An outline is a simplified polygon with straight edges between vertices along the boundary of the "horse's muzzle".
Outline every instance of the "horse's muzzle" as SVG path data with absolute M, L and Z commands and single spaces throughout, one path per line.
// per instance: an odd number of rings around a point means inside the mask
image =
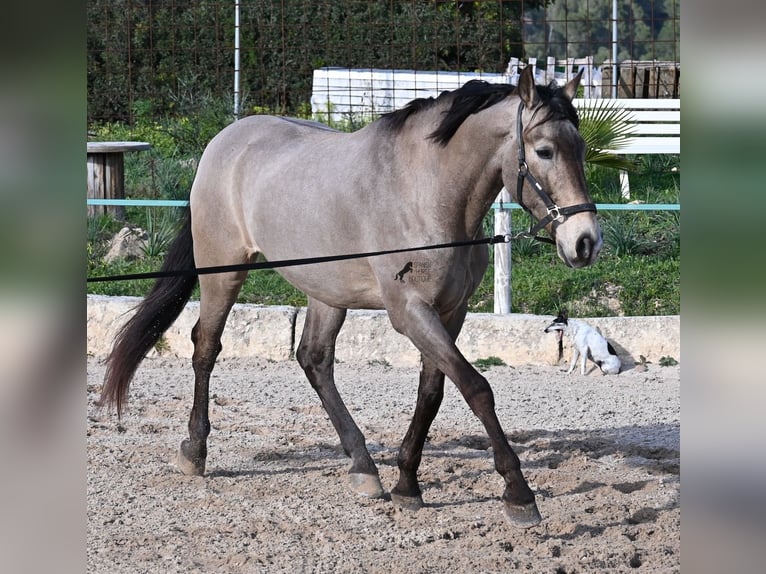
M 596 237 L 589 233 L 583 233 L 575 242 L 574 250 L 570 252 L 564 247 L 560 241 L 557 241 L 557 249 L 559 256 L 569 267 L 576 268 L 587 267 L 595 262 L 603 244 L 600 228 Z

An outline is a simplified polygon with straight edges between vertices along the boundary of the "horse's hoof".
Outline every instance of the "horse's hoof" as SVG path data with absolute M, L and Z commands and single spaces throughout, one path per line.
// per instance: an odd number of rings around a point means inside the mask
M 510 523 L 521 528 L 529 528 L 538 525 L 542 519 L 536 504 L 534 501 L 525 505 L 514 505 L 507 503 L 504 504 L 505 514 Z
M 348 478 L 348 482 L 351 489 L 356 493 L 362 496 L 370 498 L 382 498 L 385 493 L 379 478 L 378 475 L 358 473 L 349 473 Z
M 392 502 L 399 508 L 410 511 L 416 511 L 423 507 L 424 503 L 421 495 L 413 496 L 407 496 L 395 493 L 392 490 L 391 495 Z
M 203 458 L 194 457 L 193 459 L 184 454 L 183 443 L 176 456 L 175 465 L 182 474 L 192 476 L 200 476 L 204 475 L 206 462 L 207 461 Z

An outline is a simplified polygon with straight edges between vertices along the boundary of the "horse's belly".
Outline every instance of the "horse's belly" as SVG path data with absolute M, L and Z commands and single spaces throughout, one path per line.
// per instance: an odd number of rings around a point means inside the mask
M 285 268 L 276 270 L 289 282 L 308 296 L 316 299 L 328 305 L 340 308 L 357 309 L 382 309 L 384 306 L 378 285 L 368 266 L 362 265 L 353 265 L 346 262 L 332 262 Z

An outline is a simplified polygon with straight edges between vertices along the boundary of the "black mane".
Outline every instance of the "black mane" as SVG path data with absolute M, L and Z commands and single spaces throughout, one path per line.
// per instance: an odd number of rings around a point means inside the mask
M 421 98 L 413 100 L 400 109 L 381 116 L 383 123 L 391 132 L 398 132 L 402 130 L 407 120 L 415 114 L 451 99 L 451 103 L 439 126 L 428 136 L 443 147 L 448 143 L 468 116 L 488 108 L 503 100 L 509 95 L 517 91 L 517 86 L 509 84 L 495 84 L 480 80 L 471 80 L 456 90 L 443 92 L 436 98 Z M 548 113 L 541 123 L 553 119 L 565 119 L 570 121 L 576 126 L 580 126 L 576 110 L 569 100 L 555 84 L 547 86 L 537 86 L 537 90 L 542 102 L 548 109 Z

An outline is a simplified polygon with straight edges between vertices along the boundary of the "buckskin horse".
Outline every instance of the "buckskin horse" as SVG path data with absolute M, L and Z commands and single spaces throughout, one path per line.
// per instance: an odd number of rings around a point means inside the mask
M 259 254 L 271 261 L 358 252 L 369 253 L 419 245 L 466 242 L 483 237 L 482 221 L 503 186 L 547 230 L 563 263 L 576 269 L 594 263 L 603 241 L 584 175 L 585 144 L 578 130 L 578 117 L 571 101 L 579 84 L 579 75 L 563 86 L 536 86 L 528 66 L 516 86 L 473 81 L 435 98 L 420 98 L 352 133 L 342 133 L 316 122 L 283 117 L 251 116 L 232 123 L 215 136 L 203 153 L 190 194 L 190 210 L 162 265 L 166 270 L 255 262 Z M 509 522 L 527 528 L 542 520 L 532 492 L 496 415 L 491 387 L 454 344 L 465 319 L 468 301 L 488 266 L 488 248 L 481 244 L 402 254 L 391 254 L 280 268 L 280 275 L 308 296 L 307 316 L 296 357 L 326 411 L 350 460 L 349 485 L 354 492 L 371 498 L 384 496 L 378 471 L 365 445 L 365 439 L 339 395 L 334 380 L 334 347 L 348 309 L 385 309 L 395 330 L 407 336 L 421 353 L 422 361 L 416 407 L 397 457 L 399 477 L 390 494 L 395 505 L 414 510 L 424 505 L 417 474 L 427 433 L 442 401 L 445 375 L 453 382 L 485 428 L 493 448 L 495 468 L 505 481 L 502 503 Z M 179 315 L 198 280 L 200 287 L 200 316 L 191 333 L 193 344 L 194 397 L 187 438 L 181 444 L 177 463 L 184 474 L 204 475 L 207 454 L 209 383 L 227 317 L 247 274 L 246 269 L 214 274 L 159 278 L 118 334 L 108 360 L 100 404 L 115 405 L 119 414 L 127 399 L 129 384 L 142 359 Z M 425 269 L 416 282 L 401 272 L 411 261 L 413 270 Z

